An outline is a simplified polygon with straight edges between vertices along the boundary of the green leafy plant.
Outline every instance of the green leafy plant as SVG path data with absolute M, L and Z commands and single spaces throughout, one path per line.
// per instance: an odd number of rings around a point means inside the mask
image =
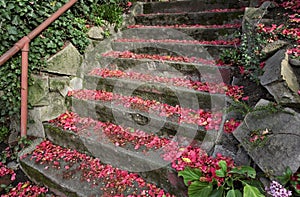
M 193 168 L 187 167 L 182 171 L 179 172 L 178 175 L 183 177 L 184 182 L 187 187 L 188 185 L 188 193 L 189 197 L 243 197 L 241 196 L 248 197 L 248 196 L 255 197 L 261 197 L 265 196 L 261 193 L 263 192 L 262 185 L 259 181 L 256 180 L 256 171 L 252 167 L 246 166 L 235 167 L 230 170 L 228 169 L 226 161 L 222 160 L 218 162 L 219 169 L 215 169 L 215 175 L 218 180 L 223 180 L 221 183 L 214 178 L 211 182 L 208 182 L 203 179 L 201 170 L 197 168 Z
M 300 196 L 300 172 L 293 173 L 289 166 L 288 166 L 283 174 L 283 175 L 276 177 L 277 180 L 286 188 L 292 191 L 293 192 L 293 196 L 298 197 Z
M 117 28 L 122 22 L 122 10 L 127 1 L 120 1 L 80 0 L 71 8 L 48 27 L 38 36 L 30 42 L 29 65 L 29 76 L 33 73 L 37 73 L 46 66 L 46 60 L 55 53 L 63 49 L 66 43 L 70 42 L 78 49 L 80 53 L 84 52 L 89 43 L 89 41 L 86 35 L 89 25 L 105 25 L 100 22 L 106 20 L 113 24 L 117 24 Z M 42 1 L 24 0 L 19 0 L 15 1 L 0 1 L 0 9 L 6 12 L 0 12 L 0 41 L 1 39 L 0 52 L 1 55 L 11 48 L 18 40 L 29 33 L 56 11 L 65 4 L 69 0 L 46 0 Z M 17 54 L 6 63 L 0 67 L 0 87 L 1 93 L 0 102 L 1 106 L 0 113 L 0 124 L 8 123 L 10 117 L 20 113 L 20 84 L 21 62 L 20 54 Z M 0 136 L 5 136 L 6 132 L 5 128 L 0 129 Z

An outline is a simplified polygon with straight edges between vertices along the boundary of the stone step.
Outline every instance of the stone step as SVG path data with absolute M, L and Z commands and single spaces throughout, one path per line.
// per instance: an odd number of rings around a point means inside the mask
M 195 42 L 179 40 L 152 40 L 122 39 L 118 39 L 111 43 L 113 50 L 118 51 L 130 51 L 136 53 L 152 54 L 165 55 L 173 55 L 178 56 L 193 57 L 205 59 L 219 59 L 220 55 L 224 50 L 234 47 L 233 43 L 239 44 L 237 42 L 227 43 L 220 45 L 221 41 L 215 41 L 216 45 L 215 43 L 206 41 L 207 44 L 202 44 L 199 42 Z M 202 43 L 206 43 L 203 40 Z
M 77 197 L 78 196 L 84 197 L 97 196 L 127 196 L 131 195 L 138 196 L 174 196 L 164 190 L 151 182 L 147 181 L 137 174 L 115 167 L 116 162 L 111 165 L 103 163 L 102 159 L 110 160 L 108 158 L 119 156 L 129 163 L 136 162 L 137 165 L 142 165 L 139 161 L 144 161 L 138 157 L 145 157 L 141 154 L 128 154 L 125 149 L 116 149 L 117 147 L 97 141 L 88 137 L 81 136 L 77 134 L 48 125 L 46 128 L 49 137 L 55 139 L 55 142 L 62 145 L 57 145 L 47 140 L 42 142 L 34 147 L 30 147 L 23 152 L 27 152 L 20 156 L 20 162 L 21 168 L 32 180 L 38 184 L 43 184 L 49 188 L 53 192 L 59 196 Z M 173 178 L 172 180 L 175 185 L 171 188 L 176 196 L 187 196 L 185 193 L 186 189 L 174 170 L 166 167 L 158 170 L 156 169 L 151 170 L 151 176 L 156 178 L 162 181 L 168 181 L 163 178 Z M 85 153 L 80 153 L 80 151 L 87 151 L 87 153 L 95 153 L 101 156 L 99 159 Z M 148 159 L 144 165 L 155 167 L 156 163 Z M 116 158 L 112 158 L 113 161 L 123 161 Z M 161 177 L 164 175 L 169 175 L 169 177 Z
M 177 13 L 147 14 L 143 14 L 135 16 L 136 24 L 151 26 L 158 25 L 177 25 L 181 24 L 192 25 L 198 24 L 207 25 L 220 25 L 232 23 L 233 24 L 240 23 L 245 9 L 238 9 L 236 10 L 222 10 L 214 11 L 192 12 Z
M 88 73 L 92 69 L 96 67 L 109 68 L 118 69 L 124 71 L 134 71 L 144 73 L 151 73 L 158 76 L 162 75 L 168 77 L 182 77 L 196 81 L 223 83 L 230 84 L 233 72 L 233 68 L 228 65 L 223 65 L 216 63 L 216 61 L 212 59 L 193 58 L 189 58 L 181 56 L 165 56 L 142 54 L 137 54 L 129 52 L 123 52 L 111 51 L 104 54 L 98 60 L 98 62 L 93 68 L 89 68 Z
M 131 127 L 151 133 L 155 133 L 160 136 L 167 135 L 174 135 L 186 137 L 190 139 L 195 139 L 201 142 L 206 138 L 206 142 L 213 144 L 215 135 L 219 132 L 222 119 L 222 113 L 218 110 L 191 109 L 186 106 L 173 106 L 153 100 L 145 100 L 141 98 L 130 95 L 122 95 L 117 93 L 102 91 L 104 90 L 79 90 L 70 92 L 70 101 L 71 110 L 83 117 L 90 117 L 97 120 L 106 121 L 127 127 Z M 183 104 L 196 102 L 195 97 L 185 98 L 185 103 Z
M 165 84 L 156 82 L 127 79 L 119 79 L 107 77 L 103 77 L 92 75 L 86 75 L 83 86 L 87 89 L 92 89 L 103 90 L 111 92 L 131 93 L 133 97 L 134 96 L 138 96 L 144 99 L 149 100 L 156 100 L 162 103 L 166 103 L 173 106 L 180 105 L 185 105 L 192 109 L 200 108 L 207 109 L 213 108 L 222 110 L 225 106 L 225 100 L 226 96 L 225 92 L 218 94 L 211 94 L 208 92 L 203 92 L 185 88 L 173 86 L 166 83 Z M 186 104 L 186 99 L 191 97 L 195 97 L 195 102 L 188 101 Z
M 198 24 L 193 26 L 184 25 L 180 26 L 179 25 L 171 26 L 152 26 L 134 25 L 128 26 L 128 29 L 122 31 L 122 38 L 149 39 L 159 39 L 164 40 L 162 39 L 185 40 L 205 40 L 209 41 L 214 40 L 225 40 L 234 36 L 238 30 L 241 26 L 240 24 L 236 24 L 214 25 L 202 25 Z
M 249 1 L 233 0 L 217 0 L 211 1 L 207 0 L 195 1 L 196 0 L 188 1 L 184 0 L 186 1 L 163 2 L 145 3 L 143 6 L 143 12 L 144 14 L 157 13 L 176 13 L 184 11 L 185 12 L 194 12 L 207 10 L 220 9 L 228 9 L 237 8 L 248 7 L 249 5 Z

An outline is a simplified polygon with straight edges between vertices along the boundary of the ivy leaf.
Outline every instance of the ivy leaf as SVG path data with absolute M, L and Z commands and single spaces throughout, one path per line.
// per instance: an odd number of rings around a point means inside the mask
M 247 184 L 246 184 L 244 188 L 244 196 L 259 197 L 264 197 L 264 195 L 260 193 L 260 191 L 255 187 L 251 186 Z
M 213 188 L 211 183 L 206 182 L 194 181 L 188 188 L 188 196 L 191 197 L 209 197 L 211 192 L 212 192 L 212 188 Z
M 198 181 L 199 179 L 202 175 L 201 170 L 197 168 L 193 168 L 193 169 L 189 167 L 187 167 L 182 171 L 178 172 L 178 176 L 182 176 L 184 180 L 185 185 L 188 186 L 189 184 L 189 182 L 194 181 Z
M 251 168 L 253 167 L 247 166 L 241 166 L 239 167 L 234 168 L 228 173 L 238 174 L 247 176 L 251 178 L 255 178 L 256 177 L 256 173 L 255 169 Z
M 226 196 L 227 197 L 243 197 L 242 193 L 238 190 L 236 190 L 230 189 L 232 190 L 229 190 Z M 255 197 L 256 196 L 252 196 L 250 195 L 249 197 L 251 196 L 251 197 Z
M 222 197 L 223 196 L 224 188 L 225 187 L 221 186 L 213 190 L 209 197 Z

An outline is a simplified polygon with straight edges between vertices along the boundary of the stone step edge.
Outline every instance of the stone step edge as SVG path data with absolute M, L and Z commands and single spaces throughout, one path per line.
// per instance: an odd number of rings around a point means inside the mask
M 208 62 L 206 63 L 204 62 L 190 62 L 178 61 L 166 60 L 162 60 L 147 58 L 133 58 L 129 56 L 127 57 L 121 57 L 119 56 L 124 54 L 122 53 L 128 52 L 130 51 L 115 51 L 111 50 L 111 51 L 106 52 L 101 55 L 103 57 L 101 58 L 114 59 L 126 59 L 143 61 L 148 62 L 150 61 L 162 63 L 175 64 L 189 65 L 194 66 L 212 68 L 218 68 L 234 69 L 228 65 L 220 65 L 212 64 L 213 62 L 216 63 L 215 60 L 207 60 Z M 117 54 L 113 54 L 116 52 L 120 54 L 117 57 Z M 210 64 L 208 63 L 210 61 L 212 62 Z M 130 52 L 130 53 L 135 54 L 135 53 Z M 142 55 L 146 55 L 148 54 L 144 54 Z M 205 60 L 204 58 L 203 60 Z
M 75 163 L 73 168 L 73 163 L 67 163 L 66 161 L 58 160 L 61 162 L 58 164 L 54 163 L 50 164 L 50 163 L 45 165 L 36 163 L 33 160 L 29 159 L 30 153 L 25 158 L 23 154 L 20 157 L 20 164 L 22 171 L 32 179 L 35 183 L 40 184 L 42 183 L 49 188 L 51 191 L 60 196 L 66 196 L 70 197 L 81 196 L 99 195 L 100 194 L 102 195 L 106 193 L 100 189 L 99 186 L 106 188 L 106 186 L 101 182 L 98 186 L 94 186 L 92 181 L 91 183 L 88 179 L 83 180 L 81 175 L 76 174 L 78 170 Z M 178 183 L 182 185 L 180 179 L 178 179 Z M 145 187 L 150 187 L 146 182 Z M 96 181 L 102 181 L 94 177 Z M 59 164 L 60 168 L 57 168 Z M 116 190 L 113 187 L 112 190 Z M 169 193 L 167 196 L 171 196 Z M 64 149 L 69 149 L 65 147 Z M 90 156 L 84 154 L 88 157 Z M 151 186 L 153 184 L 150 182 Z M 108 183 L 110 182 L 108 179 Z M 79 164 L 76 165 L 79 166 Z M 183 187 L 180 188 L 183 189 Z
M 201 142 L 205 140 L 210 143 L 210 142 L 214 143 L 215 137 L 219 132 L 222 132 L 222 123 L 220 123 L 219 128 L 212 130 L 211 128 L 208 132 L 203 126 L 199 126 L 194 124 L 182 123 L 178 123 L 173 121 L 168 118 L 161 117 L 153 115 L 150 115 L 140 111 L 127 109 L 125 108 L 112 106 L 110 103 L 106 102 L 83 100 L 72 98 L 72 105 L 71 110 L 83 117 L 90 117 L 97 120 L 103 121 L 107 121 L 112 123 L 121 125 L 126 127 L 130 127 L 141 130 L 151 133 L 155 132 L 158 135 L 177 135 L 181 137 L 185 137 L 189 139 L 193 139 Z M 213 147 L 207 147 L 206 150 L 211 150 L 209 149 Z M 220 121 L 224 121 L 224 117 L 222 117 Z
M 219 47 L 225 47 L 238 46 L 240 41 L 239 39 L 231 40 L 219 40 L 209 41 L 201 40 L 203 41 L 197 40 L 181 40 L 163 39 L 164 40 L 156 39 L 140 39 L 124 38 L 120 38 L 112 41 L 114 43 L 121 43 L 128 44 L 133 43 L 150 44 L 166 44 L 177 45 L 177 44 L 189 46 L 200 46 Z
M 179 87 L 173 86 L 167 84 L 155 82 L 151 82 L 136 80 L 115 78 L 111 77 L 104 77 L 92 75 L 86 75 L 83 85 L 84 89 L 94 90 L 92 89 L 99 90 L 104 89 L 111 92 L 116 91 L 133 92 L 137 95 L 146 99 L 147 96 L 152 98 L 156 95 L 164 98 L 162 102 L 166 103 L 170 105 L 175 105 L 176 101 L 180 95 L 193 95 L 197 100 L 197 104 L 189 106 L 190 108 L 199 107 L 205 110 L 205 107 L 212 106 L 217 109 L 222 109 L 225 107 L 227 98 L 226 93 L 223 94 L 219 93 L 211 93 L 203 91 L 198 91 L 183 87 Z M 179 97 L 179 103 L 181 98 Z
M 199 14 L 216 13 L 223 13 L 240 12 L 244 12 L 245 8 L 231 8 L 229 9 L 216 9 L 206 10 L 195 12 L 169 12 L 157 13 L 141 14 L 135 15 L 138 17 L 145 16 L 145 17 L 149 16 L 153 16 L 170 15 L 179 15 L 194 14 L 192 15 Z
M 230 24 L 220 25 L 203 25 L 199 24 L 193 25 L 141 25 L 135 24 L 137 25 L 131 25 L 127 26 L 127 29 L 151 29 L 155 28 L 160 29 L 214 29 L 212 30 L 217 29 L 215 30 L 222 29 L 236 29 L 241 27 L 241 23 L 232 24 L 228 23 Z

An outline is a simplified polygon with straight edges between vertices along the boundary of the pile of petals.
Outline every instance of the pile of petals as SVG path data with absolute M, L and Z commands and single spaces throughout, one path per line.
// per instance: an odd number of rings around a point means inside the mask
M 187 79 L 181 78 L 172 78 L 148 74 L 141 73 L 132 71 L 126 72 L 119 70 L 113 70 L 106 68 L 95 68 L 88 74 L 93 75 L 100 76 L 104 78 L 110 77 L 126 79 L 143 81 L 148 82 L 153 82 L 162 83 L 178 87 L 183 87 L 194 90 L 199 91 L 213 93 L 211 94 L 217 93 L 222 94 L 226 93 L 226 95 L 231 97 L 236 100 L 243 98 L 243 86 L 233 86 L 222 83 L 217 84 L 217 83 L 208 82 L 192 81 Z
M 193 25 L 181 24 L 171 25 L 167 25 L 163 26 L 159 25 L 150 26 L 144 25 L 130 25 L 126 27 L 129 28 L 215 28 L 240 28 L 241 26 L 241 24 L 239 23 L 237 24 L 233 24 L 215 25 L 203 25 L 199 24 Z
M 164 55 L 166 56 L 147 54 L 138 54 L 128 51 L 112 51 L 102 54 L 103 57 L 123 58 L 142 59 L 148 59 L 162 61 L 172 61 L 176 62 L 193 63 L 198 63 L 207 64 L 211 66 L 223 66 L 223 64 L 218 64 L 213 60 L 209 60 L 201 58 L 194 57 L 176 56 Z
M 190 44 L 209 45 L 239 45 L 240 43 L 240 39 L 237 38 L 232 40 L 218 40 L 208 41 L 190 40 L 178 40 L 166 39 L 162 40 L 146 39 L 132 39 L 124 38 L 121 38 L 117 39 L 113 42 L 133 42 L 152 43 L 173 43 Z
M 105 141 L 109 140 L 113 144 L 116 146 L 128 148 L 132 147 L 135 150 L 143 150 L 141 151 L 155 150 L 159 149 L 167 144 L 171 143 L 171 140 L 166 138 L 161 138 L 151 133 L 151 134 L 140 130 L 136 130 L 132 128 L 127 128 L 107 122 L 106 123 L 99 121 L 94 120 L 90 118 L 81 117 L 77 114 L 73 112 L 67 112 L 54 119 L 49 121 L 49 122 L 66 130 L 70 130 L 81 135 L 92 136 L 96 140 L 100 140 L 104 139 Z
M 291 38 L 295 40 L 299 43 L 300 43 L 300 28 L 286 28 L 283 24 L 279 25 L 273 24 L 270 26 L 266 26 L 263 24 L 258 24 L 257 26 L 259 34 L 260 33 L 264 33 L 268 35 L 268 37 L 270 37 L 268 41 L 271 42 L 277 40 L 281 37 L 286 37 Z
M 290 9 L 297 13 L 300 13 L 300 1 L 298 0 L 288 0 L 284 1 L 282 4 L 281 2 L 281 6 L 282 6 L 286 9 Z
M 78 152 L 74 150 L 69 149 L 56 145 L 49 141 L 42 141 L 31 154 L 26 156 L 40 165 L 45 165 L 45 170 L 51 168 L 64 170 L 65 179 L 71 178 L 71 173 L 78 173 L 81 181 L 92 184 L 92 187 L 97 187 L 103 192 L 103 196 L 108 196 L 123 197 L 125 191 L 130 197 L 141 196 L 147 196 L 170 197 L 171 195 L 165 192 L 154 184 L 148 183 L 137 174 L 115 168 L 110 165 L 102 164 L 100 160 Z
M 223 127 L 224 127 L 223 129 L 225 133 L 232 133 L 241 123 L 241 122 L 232 118 L 230 120 L 226 120 Z
M 294 58 L 298 58 L 296 59 L 300 58 L 300 45 L 298 45 L 298 46 L 294 48 L 288 49 L 287 53 Z
M 208 10 L 197 12 L 188 12 L 191 13 L 204 13 L 215 12 L 215 13 L 230 12 L 243 11 L 246 9 L 244 8 L 240 8 L 238 9 L 232 8 L 230 9 L 216 9 Z M 187 12 L 178 12 L 174 13 L 158 13 L 144 14 L 140 14 L 137 16 L 146 16 L 161 15 L 168 15 L 187 14 Z
M 196 110 L 187 108 L 181 108 L 179 105 L 173 106 L 153 100 L 145 100 L 139 97 L 128 96 L 124 96 L 119 94 L 115 94 L 111 92 L 107 92 L 102 90 L 75 90 L 73 91 L 69 91 L 68 96 L 73 96 L 74 98 L 86 100 L 94 100 L 99 101 L 112 102 L 116 106 L 120 105 L 120 106 L 137 110 L 144 112 L 148 112 L 159 116 L 166 117 L 170 117 L 173 119 L 177 119 L 177 123 L 197 124 L 195 125 L 203 126 L 207 130 L 218 130 L 220 126 L 222 119 L 222 113 L 218 112 L 214 113 L 200 109 Z
M 207 181 L 209 182 L 216 178 L 220 184 L 223 180 L 223 178 L 217 177 L 215 173 L 215 170 L 219 169 L 218 164 L 219 160 L 225 160 L 230 170 L 234 165 L 232 158 L 222 156 L 218 153 L 216 158 L 206 155 L 208 154 L 198 147 L 188 146 L 186 147 L 179 145 L 180 143 L 169 139 L 156 137 L 150 134 L 140 131 L 133 131 L 129 128 L 125 129 L 119 126 L 109 123 L 104 123 L 86 118 L 79 117 L 76 113 L 72 112 L 67 112 L 56 119 L 49 121 L 52 123 L 67 130 L 72 130 L 79 133 L 81 129 L 85 129 L 88 127 L 85 125 L 93 126 L 93 129 L 102 128 L 109 138 L 113 135 L 119 136 L 119 139 L 125 138 L 125 141 L 111 141 L 117 146 L 121 146 L 125 143 L 135 143 L 138 148 L 145 146 L 152 148 L 162 148 L 163 152 L 161 156 L 166 161 L 170 161 L 172 166 L 175 170 L 180 171 L 186 167 L 199 168 L 203 173 L 203 181 Z M 47 159 L 48 158 L 55 158 L 59 155 L 48 155 Z M 42 152 L 38 148 L 38 153 Z M 139 132 L 138 136 L 134 133 Z M 68 160 L 74 160 L 73 157 Z M 35 159 L 39 161 L 41 160 L 43 159 Z M 58 166 L 57 162 L 54 166 Z M 81 165 L 85 166 L 84 164 Z
M 42 196 L 46 194 L 48 190 L 47 188 L 38 186 L 37 185 L 33 185 L 29 182 L 28 181 L 24 183 L 23 182 L 19 182 L 14 188 L 10 189 L 8 193 L 6 194 L 1 195 L 1 197 L 29 197 Z
M 223 156 L 221 154 L 217 154 L 215 158 L 211 156 L 209 156 L 201 149 L 197 147 L 187 146 L 189 147 L 177 149 L 170 149 L 170 153 L 168 154 L 168 158 L 165 158 L 166 160 L 171 159 L 172 163 L 172 167 L 178 171 L 182 171 L 185 167 L 198 168 L 201 170 L 202 174 L 201 181 L 206 182 L 211 182 L 215 180 L 219 183 L 217 184 L 219 185 L 223 184 L 224 178 L 218 177 L 216 174 L 216 170 L 220 169 L 219 164 L 218 166 L 219 161 L 223 160 L 226 161 L 228 169 L 226 170 L 230 171 L 234 167 L 234 162 L 232 158 Z M 176 153 L 176 155 L 180 154 L 181 156 L 180 157 L 176 157 L 177 159 L 175 160 L 171 158 L 175 156 Z M 175 154 L 172 156 L 171 152 Z
M 5 176 L 8 175 L 10 176 L 10 180 L 13 181 L 15 180 L 16 176 L 15 172 L 11 169 L 7 167 L 1 162 L 0 163 L 0 178 Z

